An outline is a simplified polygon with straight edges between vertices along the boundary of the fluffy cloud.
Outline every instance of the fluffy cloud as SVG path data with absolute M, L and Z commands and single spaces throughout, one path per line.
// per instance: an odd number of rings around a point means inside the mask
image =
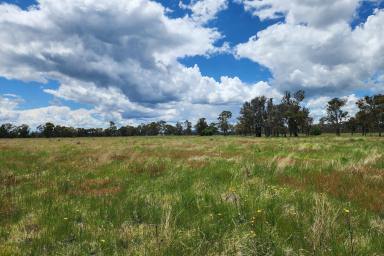
M 26 111 L 18 110 L 16 99 L 3 96 L 0 102 L 1 116 L 16 120 L 28 119 L 28 115 L 33 116 L 32 123 L 48 119 L 62 123 L 67 115 L 68 123 L 81 126 L 87 123 L 103 125 L 109 118 L 123 124 L 128 121 L 135 123 L 152 119 L 174 121 L 205 116 L 214 119 L 221 110 L 226 109 L 238 112 L 239 105 L 246 100 L 259 95 L 279 98 L 282 90 L 305 89 L 310 96 L 321 95 L 328 97 L 333 93 L 351 95 L 356 88 L 367 88 L 382 92 L 384 63 L 383 46 L 384 38 L 384 11 L 377 11 L 362 25 L 354 29 L 349 25 L 359 5 L 360 0 L 294 0 L 290 1 L 280 0 L 235 0 L 244 4 L 246 10 L 263 19 L 284 17 L 285 21 L 267 28 L 233 50 L 238 58 L 248 58 L 269 68 L 273 76 L 272 81 L 247 84 L 236 77 L 222 77 L 218 80 L 202 75 L 198 66 L 186 67 L 178 61 L 187 56 L 209 56 L 215 53 L 228 52 L 228 44 L 216 45 L 224 36 L 216 29 L 208 26 L 210 20 L 215 19 L 218 13 L 228 7 L 228 0 L 193 0 L 188 3 L 180 2 L 180 7 L 188 10 L 189 14 L 181 18 L 167 17 L 167 11 L 161 4 L 148 0 L 112 0 L 108 1 L 86 0 L 39 0 L 37 4 L 27 10 L 23 10 L 14 5 L 0 4 L 0 76 L 12 79 L 43 82 L 54 80 L 60 84 L 59 88 L 44 90 L 58 98 L 92 105 L 92 109 L 73 110 L 63 106 L 54 106 Z M 77 115 L 84 115 L 84 120 L 79 119 Z
M 26 10 L 7 4 L 0 4 L 0 38 L 2 46 L 0 50 L 0 75 L 10 79 L 45 82 L 49 80 L 57 80 L 60 85 L 58 89 L 44 91 L 58 98 L 93 105 L 97 113 L 115 113 L 116 120 L 133 119 L 156 119 L 173 120 L 177 118 L 190 118 L 193 112 L 199 110 L 204 113 L 202 105 L 215 110 L 215 115 L 219 112 L 218 108 L 234 104 L 238 105 L 246 99 L 264 93 L 275 95 L 279 94 L 264 82 L 250 85 L 241 82 L 239 78 L 222 77 L 220 81 L 202 75 L 198 67 L 184 67 L 177 60 L 186 56 L 207 55 L 222 51 L 227 47 L 216 47 L 215 43 L 223 36 L 215 29 L 206 27 L 204 24 L 215 17 L 217 13 L 227 7 L 227 0 L 215 1 L 194 1 L 183 7 L 190 9 L 193 14 L 180 18 L 169 18 L 164 7 L 158 3 L 147 0 L 115 0 L 107 1 L 85 0 L 39 0 L 37 5 Z M 50 110 L 64 114 L 67 109 L 50 106 L 50 109 L 38 109 L 43 118 L 51 118 Z M 180 113 L 180 109 L 185 109 L 185 113 Z
M 2 95 L 4 96 L 0 96 L 0 121 L 4 122 L 5 121 L 14 120 L 16 116 L 13 110 L 17 108 L 19 104 L 23 101 L 22 99 L 14 95 Z
M 23 99 L 19 97 L 11 95 L 0 95 L 0 123 L 5 123 L 10 122 L 18 125 L 23 124 L 27 124 L 34 128 L 43 123 L 50 121 L 62 125 L 69 125 L 83 127 L 104 127 L 108 116 L 104 116 L 105 114 L 94 109 L 90 110 L 84 109 L 72 110 L 68 107 L 64 106 L 50 106 L 42 108 L 30 109 L 24 110 L 19 108 L 21 103 L 23 102 Z M 113 113 L 109 114 L 113 116 Z
M 308 24 L 309 26 L 322 27 L 343 21 L 351 20 L 360 1 L 361 0 L 292 0 L 288 1 L 284 0 L 237 0 L 237 2 L 243 3 L 245 10 L 252 12 L 256 16 L 263 20 L 268 19 L 272 19 L 285 17 L 287 23 L 292 24 Z
M 179 2 L 179 6 L 183 9 L 189 9 L 192 13 L 191 18 L 192 16 L 192 19 L 199 23 L 206 23 L 211 20 L 214 19 L 219 12 L 225 10 L 228 6 L 228 0 L 193 0 L 188 4 L 183 4 L 183 0 Z
M 37 5 L 26 10 L 7 4 L 0 4 L 0 38 L 2 46 L 0 50 L 0 75 L 10 79 L 44 82 L 48 80 L 57 80 L 61 86 L 56 90 L 46 90 L 46 92 L 63 99 L 92 104 L 101 112 L 107 113 L 115 111 L 124 118 L 142 118 L 171 119 L 175 117 L 179 105 L 208 104 L 217 105 L 243 101 L 244 97 L 248 97 L 257 94 L 259 90 L 268 90 L 268 85 L 246 85 L 237 78 L 224 78 L 219 82 L 209 77 L 202 76 L 198 67 L 186 68 L 177 61 L 185 56 L 208 55 L 226 48 L 213 46 L 222 35 L 214 29 L 206 27 L 204 23 L 214 18 L 217 13 L 227 7 L 227 1 L 194 1 L 184 8 L 191 9 L 192 15 L 173 19 L 166 16 L 166 11 L 162 5 L 148 0 L 132 0 L 128 1 L 118 0 L 105 1 L 87 0 L 65 0 L 61 1 L 39 0 Z M 184 113 L 181 118 L 189 115 Z
M 269 19 L 282 15 L 286 18 L 286 22 L 281 22 L 267 28 L 251 38 L 245 43 L 238 45 L 235 50 L 237 56 L 241 58 L 248 58 L 269 68 L 274 76 L 273 84 L 282 89 L 304 89 L 311 95 L 349 94 L 358 88 L 375 91 L 383 91 L 383 84 L 376 78 L 383 74 L 384 58 L 382 54 L 384 47 L 384 11 L 378 10 L 363 24 L 354 29 L 349 25 L 361 1 L 354 0 L 328 1 L 321 0 L 292 1 L 274 0 L 252 1 L 242 1 L 246 9 L 263 19 Z
M 200 26 L 188 18 L 176 19 L 170 19 L 165 16 L 163 7 L 159 4 L 145 0 L 137 0 L 125 1 L 120 0 L 104 1 L 69 0 L 62 1 L 40 0 L 38 6 L 26 11 L 22 10 L 15 6 L 4 4 L 0 5 L 0 37 L 2 44 L 0 51 L 0 75 L 10 78 L 17 79 L 43 81 L 47 79 L 55 79 L 60 81 L 64 79 L 73 79 L 77 81 L 96 83 L 100 87 L 118 87 L 133 101 L 155 102 L 178 98 L 177 93 L 182 89 L 171 83 L 171 77 L 177 70 L 173 66 L 177 59 L 182 57 L 208 54 L 216 48 L 212 45 L 221 35 L 214 30 Z
M 138 104 L 130 101 L 128 97 L 118 88 L 99 88 L 94 84 L 69 81 L 62 84 L 58 90 L 47 89 L 44 91 L 51 94 L 56 97 L 97 106 L 100 112 L 106 112 L 115 111 L 121 113 L 123 118 L 148 119 L 162 119 L 168 121 L 175 121 L 185 119 L 195 120 L 199 114 L 203 115 L 210 112 L 214 117 L 225 108 L 232 107 L 237 113 L 239 104 L 256 96 L 265 95 L 269 97 L 280 97 L 281 95 L 278 91 L 270 87 L 268 83 L 262 82 L 250 85 L 242 82 L 239 78 L 221 77 L 219 82 L 208 76 L 203 76 L 197 66 L 191 67 L 184 67 L 180 65 L 180 69 L 172 78 L 175 84 L 187 90 L 179 92 L 180 100 L 176 101 L 160 102 L 145 104 Z M 208 109 L 213 111 L 206 111 Z

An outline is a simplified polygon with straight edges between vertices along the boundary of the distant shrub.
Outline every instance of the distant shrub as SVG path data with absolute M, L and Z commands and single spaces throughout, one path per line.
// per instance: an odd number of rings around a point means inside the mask
M 202 136 L 212 136 L 218 133 L 218 129 L 217 128 L 213 126 L 208 126 L 210 127 L 205 128 L 202 133 Z
M 316 126 L 312 128 L 310 134 L 313 136 L 318 136 L 322 134 L 322 132 L 320 128 L 321 127 Z

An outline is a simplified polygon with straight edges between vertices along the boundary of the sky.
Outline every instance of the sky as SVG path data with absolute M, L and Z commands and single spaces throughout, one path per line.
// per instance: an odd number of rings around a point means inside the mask
M 213 122 L 222 110 L 231 110 L 234 114 L 234 121 L 243 103 L 257 96 L 273 97 L 277 102 L 285 91 L 305 90 L 306 94 L 304 105 L 309 108 L 315 120 L 323 116 L 326 103 L 335 96 L 347 99 L 346 109 L 352 116 L 356 111 L 355 101 L 360 97 L 384 92 L 384 0 L 162 0 L 9 0 L 0 2 L 0 123 L 27 124 L 34 127 L 46 122 L 77 127 L 107 127 L 110 120 L 120 125 L 136 125 L 145 122 L 164 120 L 171 123 L 187 120 L 195 121 L 202 116 Z

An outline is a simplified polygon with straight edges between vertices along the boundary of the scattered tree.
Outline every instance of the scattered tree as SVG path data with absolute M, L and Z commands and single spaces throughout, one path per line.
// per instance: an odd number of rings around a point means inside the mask
M 326 119 L 331 125 L 335 127 L 337 137 L 338 136 L 340 136 L 340 130 L 341 126 L 346 118 L 348 114 L 348 112 L 342 110 L 342 107 L 344 107 L 346 103 L 346 100 L 341 99 L 337 98 L 333 98 L 333 99 L 329 101 L 326 109 L 327 111 L 327 119 Z
M 227 134 L 228 136 L 228 132 L 230 128 L 229 120 L 232 118 L 232 112 L 228 111 L 223 111 L 219 116 L 218 118 L 219 122 L 219 126 L 225 137 Z
M 206 118 L 200 118 L 196 124 L 195 127 L 196 133 L 201 136 L 205 135 L 204 134 L 204 130 L 209 127 L 208 126 L 208 125 L 206 121 Z
M 184 134 L 187 135 L 192 135 L 192 123 L 190 121 L 186 120 L 184 123 Z

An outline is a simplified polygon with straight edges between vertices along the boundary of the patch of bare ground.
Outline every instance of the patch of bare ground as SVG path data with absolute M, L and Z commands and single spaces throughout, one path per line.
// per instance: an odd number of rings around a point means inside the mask
M 280 175 L 278 178 L 279 183 L 285 185 L 301 190 L 314 189 L 319 192 L 324 192 L 342 200 L 352 201 L 361 207 L 377 213 L 384 213 L 384 183 L 382 177 L 382 173 L 379 175 L 369 175 L 364 171 L 354 172 L 336 171 L 331 173 L 312 173 L 300 178 L 284 175 Z
M 91 180 L 86 180 L 77 186 L 76 190 L 70 191 L 70 194 L 80 195 L 95 196 L 104 196 L 113 195 L 118 193 L 121 191 L 121 187 L 117 184 L 113 182 L 109 179 L 89 179 Z

